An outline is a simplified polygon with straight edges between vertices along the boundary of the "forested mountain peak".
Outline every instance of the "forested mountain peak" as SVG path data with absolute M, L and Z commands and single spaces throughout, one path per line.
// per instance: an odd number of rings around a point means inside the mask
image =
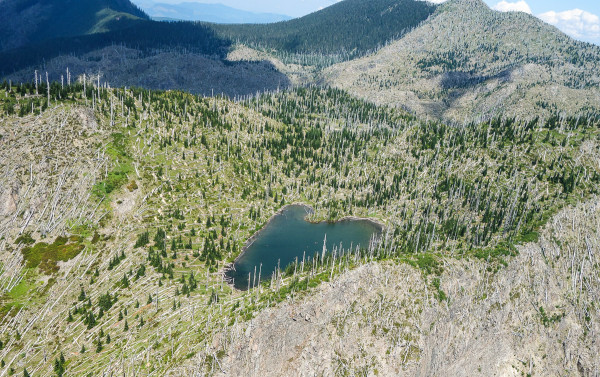
M 48 1 L 34 0 L 5 0 L 0 3 L 0 51 L 18 47 L 45 40 L 60 37 L 81 35 L 112 30 L 127 26 L 135 19 L 148 19 L 147 15 L 136 6 L 128 0 L 52 0 Z
M 345 0 L 321 10 L 297 19 L 266 25 L 215 25 L 215 29 L 223 36 L 257 47 L 275 50 L 279 52 L 295 53 L 345 54 L 349 58 L 361 55 L 405 34 L 425 20 L 436 10 L 437 5 L 417 0 Z
M 135 13 L 118 13 L 119 17 L 107 18 L 113 23 L 97 22 L 78 31 L 69 30 L 70 34 L 52 32 L 43 38 L 49 38 L 64 35 L 71 37 L 42 46 L 30 42 L 38 40 L 25 33 L 20 43 L 9 27 L 3 33 L 10 35 L 11 47 L 28 44 L 21 49 L 10 51 L 8 55 L 0 56 L 0 72 L 6 75 L 25 68 L 29 77 L 32 66 L 46 62 L 60 55 L 77 56 L 92 52 L 107 45 L 122 45 L 138 50 L 142 46 L 156 52 L 162 50 L 181 50 L 182 46 L 188 51 L 199 51 L 198 45 L 210 43 L 217 39 L 228 45 L 237 42 L 273 55 L 287 63 L 296 63 L 321 67 L 365 55 L 404 35 L 426 20 L 437 9 L 437 5 L 415 0 L 346 0 L 298 19 L 270 24 L 253 24 L 223 25 L 207 23 L 175 22 L 166 23 L 152 22 L 136 22 L 129 14 L 135 14 L 141 17 L 146 15 Z M 206 41 L 188 45 L 190 29 L 200 30 Z M 97 37 L 81 39 L 79 34 L 112 30 Z M 92 11 L 88 11 L 86 17 L 94 20 Z M 53 24 L 43 28 L 51 30 L 57 27 Z M 27 20 L 35 19 L 34 15 L 22 17 Z M 114 26 L 114 18 L 123 18 Z M 96 25 L 109 25 L 103 29 Z M 51 11 L 44 10 L 44 16 Z M 120 81 L 111 77 L 112 82 Z M 127 26 L 127 31 L 120 32 Z M 54 0 L 66 2 L 71 0 Z M 93 0 L 100 3 L 104 0 Z

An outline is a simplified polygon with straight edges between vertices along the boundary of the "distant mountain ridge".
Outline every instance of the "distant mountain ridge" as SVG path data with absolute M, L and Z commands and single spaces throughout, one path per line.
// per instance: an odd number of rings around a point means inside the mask
M 53 38 L 75 36 L 112 30 L 129 26 L 135 19 L 149 19 L 146 14 L 128 0 L 21 0 L 5 0 L 0 3 L 0 51 L 11 49 Z
M 224 57 L 223 49 L 241 44 L 262 45 L 270 51 L 293 55 L 309 54 L 318 58 L 323 54 L 336 54 L 347 60 L 376 49 L 419 25 L 435 10 L 437 6 L 414 0 L 347 0 L 299 19 L 272 24 L 254 25 L 227 25 L 207 23 L 136 21 L 127 28 L 93 35 L 69 37 L 38 45 L 33 44 L 0 54 L 0 74 L 15 81 L 28 80 L 34 69 L 48 71 L 54 78 L 66 69 L 61 59 L 53 60 L 60 56 L 82 57 L 77 66 L 84 70 L 92 70 L 97 73 L 97 63 L 84 55 L 97 56 L 99 50 L 115 45 L 141 51 L 127 56 L 138 56 L 123 69 L 123 75 L 119 75 L 118 67 L 111 67 L 116 76 L 105 77 L 108 82 L 127 84 L 123 76 L 129 77 L 125 72 L 131 68 L 130 64 L 140 64 L 140 70 L 147 70 L 149 54 L 177 53 L 193 53 Z M 156 76 L 150 81 L 162 83 L 154 87 L 179 89 L 196 91 L 198 80 L 189 80 L 204 67 L 184 67 L 181 58 L 166 59 L 179 67 L 169 67 L 179 72 L 191 72 L 187 76 L 176 79 L 166 75 L 166 70 L 158 67 L 153 71 Z M 270 83 L 261 89 L 285 88 L 291 82 L 269 57 L 264 57 L 262 67 L 269 67 L 262 71 L 268 78 L 247 78 L 248 83 L 260 82 Z M 240 85 L 253 91 L 230 90 L 217 85 L 213 87 L 217 92 L 238 95 L 256 93 L 256 85 Z M 204 94 L 214 93 L 209 82 L 201 85 Z M 203 37 L 207 48 L 197 48 Z M 223 74 L 232 77 L 229 68 L 225 68 Z M 217 74 L 217 81 L 232 82 L 228 78 L 222 81 Z M 230 61 L 225 64 L 237 64 Z M 299 70 L 305 70 L 301 64 Z
M 251 24 L 260 23 L 270 23 L 290 20 L 291 17 L 284 15 L 269 13 L 256 13 L 233 8 L 220 4 L 211 4 L 188 2 L 184 2 L 177 4 L 141 2 L 142 8 L 154 19 L 159 20 L 164 19 L 188 21 L 198 21 L 227 24 L 247 23 Z
M 0 74 L 14 82 L 31 80 L 33 70 L 48 71 L 52 77 L 59 77 L 69 63 L 78 73 L 97 74 L 100 70 L 107 82 L 122 85 L 147 85 L 151 88 L 186 90 L 207 95 L 219 93 L 235 96 L 254 94 L 258 91 L 282 89 L 292 85 L 320 85 L 337 87 L 375 103 L 402 107 L 416 114 L 458 123 L 487 119 L 500 115 L 517 117 L 550 116 L 560 112 L 572 114 L 597 111 L 600 107 L 600 47 L 574 40 L 557 29 L 530 15 L 519 12 L 503 13 L 491 10 L 482 0 L 450 0 L 440 6 L 417 0 L 345 0 L 325 9 L 295 20 L 261 25 L 228 25 L 196 22 L 160 22 L 135 20 L 125 29 L 84 36 L 69 37 L 0 53 Z M 127 59 L 106 53 L 105 49 L 119 44 Z M 134 72 L 147 72 L 153 77 L 142 79 Z M 180 56 L 196 54 L 188 59 Z
M 236 24 L 230 25 L 206 23 L 205 27 L 211 29 L 215 36 L 232 44 L 236 42 L 266 48 L 270 50 L 286 54 L 326 54 L 340 55 L 345 60 L 373 51 L 388 42 L 397 38 L 426 20 L 435 11 L 436 6 L 422 1 L 412 0 L 345 0 L 330 7 L 298 19 L 270 24 Z M 10 57 L 0 57 L 0 73 L 8 74 L 13 71 L 25 68 L 41 61 L 50 59 L 59 55 L 80 54 L 89 52 L 98 47 L 96 42 L 86 52 L 79 35 L 90 33 L 88 28 L 83 28 L 81 34 L 49 33 L 46 38 L 65 37 L 73 39 L 41 46 L 45 50 L 43 55 L 39 53 L 40 46 L 33 46 L 39 39 L 32 38 L 26 43 L 11 43 L 13 48 L 22 46 L 23 50 L 12 52 Z M 110 35 L 110 43 L 137 48 L 139 44 L 132 40 L 131 35 L 142 36 L 147 47 L 149 38 L 160 37 L 154 34 L 143 37 L 138 29 L 152 29 L 136 20 L 134 14 L 122 16 L 128 20 L 128 24 L 114 25 L 106 31 L 128 28 L 132 32 L 125 33 L 122 42 Z M 190 27 L 181 22 L 171 26 L 172 36 L 169 43 L 165 44 L 169 36 L 160 35 L 161 44 L 156 48 L 179 48 L 182 44 L 178 37 Z M 17 37 L 6 30 L 6 41 Z M 89 12 L 86 19 L 96 19 Z M 134 8 L 127 0 L 109 0 L 113 1 L 125 1 Z M 9 0 L 9 2 L 25 1 L 27 0 Z M 72 0 L 52 0 L 67 2 Z M 179 33 L 176 29 L 184 30 Z M 98 2 L 103 0 L 92 0 Z

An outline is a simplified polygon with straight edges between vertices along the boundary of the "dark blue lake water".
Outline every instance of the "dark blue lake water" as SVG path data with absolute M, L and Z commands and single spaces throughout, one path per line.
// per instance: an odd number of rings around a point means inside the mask
M 324 240 L 326 235 L 326 245 L 329 253 L 333 249 L 334 245 L 339 248 L 341 244 L 344 249 L 354 248 L 358 245 L 367 249 L 372 236 L 381 232 L 380 227 L 372 222 L 365 220 L 346 220 L 334 223 L 310 223 L 304 220 L 310 208 L 299 205 L 292 205 L 285 208 L 270 221 L 259 233 L 253 242 L 237 260 L 234 264 L 235 270 L 228 271 L 226 275 L 232 279 L 236 288 L 244 290 L 248 288 L 248 275 L 251 274 L 250 280 L 254 280 L 255 266 L 257 279 L 260 271 L 261 280 L 270 279 L 272 272 L 276 270 L 279 264 L 282 270 L 297 259 L 300 263 L 305 252 L 306 257 L 312 257 L 316 251 L 319 255 L 323 249 Z

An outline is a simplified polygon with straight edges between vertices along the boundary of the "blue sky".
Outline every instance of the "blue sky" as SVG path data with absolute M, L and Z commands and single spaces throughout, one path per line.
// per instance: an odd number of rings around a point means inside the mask
M 593 43 L 600 45 L 600 1 L 596 0 L 504 0 L 483 0 L 492 8 L 505 11 L 510 10 L 519 10 L 528 12 L 557 27 L 567 34 L 577 39 Z
M 532 14 L 557 27 L 574 38 L 594 43 L 600 45 L 600 0 L 483 0 L 492 8 L 504 11 L 521 10 Z M 187 2 L 220 3 L 236 8 L 256 12 L 276 13 L 296 17 L 307 14 L 336 3 L 339 0 L 203 0 L 133 0 L 134 3 L 150 2 L 173 3 Z M 439 4 L 447 0 L 430 0 Z

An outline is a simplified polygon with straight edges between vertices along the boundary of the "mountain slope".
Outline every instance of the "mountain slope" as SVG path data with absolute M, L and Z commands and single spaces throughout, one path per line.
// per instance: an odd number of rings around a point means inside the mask
M 486 118 L 498 114 L 525 116 L 536 114 L 546 115 L 558 110 L 576 112 L 598 107 L 600 99 L 600 47 L 573 40 L 553 27 L 532 16 L 522 13 L 502 13 L 490 10 L 481 0 L 451 0 L 441 6 L 429 20 L 409 34 L 373 55 L 354 61 L 340 64 L 325 71 L 323 81 L 328 84 L 348 89 L 353 93 L 378 103 L 403 106 L 417 113 L 459 121 L 481 117 Z
M 436 8 L 433 4 L 415 0 L 345 0 L 306 16 L 285 22 L 265 25 L 214 25 L 215 31 L 232 40 L 238 40 L 244 43 L 277 50 L 278 52 L 297 53 L 314 53 L 335 54 L 344 53 L 355 56 L 377 48 L 392 39 L 396 38 L 425 20 Z
M 175 4 L 147 2 L 139 2 L 146 13 L 154 19 L 158 20 L 162 19 L 196 21 L 202 21 L 206 22 L 230 24 L 251 23 L 268 23 L 284 21 L 291 19 L 291 17 L 283 15 L 268 13 L 255 13 L 233 8 L 220 4 L 210 4 L 190 2 L 186 2 Z
M 435 6 L 418 0 L 346 0 L 300 19 L 270 24 L 249 24 L 235 25 L 213 24 L 207 23 L 202 26 L 206 29 L 212 29 L 218 38 L 232 42 L 239 42 L 269 49 L 279 55 L 292 54 L 335 55 L 336 61 L 349 59 L 375 49 L 389 41 L 403 34 L 423 21 L 435 10 Z M 26 46 L 9 57 L 0 57 L 0 69 L 5 75 L 60 55 L 78 55 L 82 53 L 78 36 L 60 42 L 60 47 L 53 43 L 42 47 L 45 51 L 42 56 L 39 51 L 41 46 Z M 192 23 L 176 22 L 169 27 L 175 29 L 181 28 L 181 34 L 173 30 L 170 43 L 162 43 L 155 48 L 180 46 L 179 35 L 187 33 Z M 136 48 L 125 32 L 123 42 L 112 37 L 111 44 L 122 44 Z M 127 24 L 133 32 L 139 34 L 135 29 L 147 27 L 142 23 Z M 69 36 L 87 33 L 87 28 L 73 29 Z M 35 41 L 34 37 L 4 48 L 20 46 Z M 88 10 L 83 18 L 93 19 L 93 14 Z M 37 61 L 33 59 L 22 59 L 21 56 L 38 56 Z M 50 38 L 63 34 L 52 32 L 45 37 Z M 28 15 L 25 20 L 34 20 L 36 16 Z M 85 52 L 90 52 L 96 46 L 92 44 Z M 156 36 L 156 32 L 151 32 L 147 39 Z M 51 26 L 43 26 L 52 31 Z M 6 35 L 12 29 L 7 28 Z M 50 12 L 44 9 L 44 14 Z
M 126 26 L 136 19 L 148 19 L 147 15 L 128 0 L 53 0 L 49 1 L 33 0 L 5 0 L 0 3 L 0 51 L 18 47 L 33 43 L 58 37 L 73 36 L 106 31 Z
M 345 375 L 486 377 L 491 376 L 593 376 L 600 366 L 598 336 L 600 325 L 593 302 L 600 293 L 600 284 L 594 277 L 599 268 L 591 264 L 600 259 L 600 200 L 596 197 L 589 201 L 563 210 L 552 219 L 540 240 L 520 248 L 520 253 L 497 273 L 489 273 L 487 262 L 470 260 L 454 261 L 446 260 L 440 286 L 450 297 L 449 301 L 438 301 L 427 283 L 428 277 L 416 268 L 405 265 L 372 263 L 349 272 L 320 287 L 308 297 L 288 301 L 263 313 L 247 323 L 241 323 L 223 332 L 220 340 L 231 340 L 217 375 L 285 376 L 290 375 Z M 199 357 L 177 375 L 189 375 L 200 362 Z M 572 283 L 580 278 L 585 282 L 584 290 Z M 583 268 L 573 274 L 572 265 Z
M 163 23 L 140 20 L 128 28 L 98 34 L 57 39 L 51 43 L 35 44 L 0 53 L 0 72 L 8 81 L 30 81 L 33 71 L 48 72 L 56 81 L 69 67 L 74 74 L 97 74 L 100 68 L 106 82 L 117 85 L 136 85 L 152 82 L 151 89 L 184 89 L 203 94 L 220 93 L 231 95 L 245 95 L 268 89 L 286 88 L 291 84 L 313 83 L 314 72 L 322 66 L 363 54 L 380 46 L 422 22 L 435 10 L 435 6 L 417 0 L 347 0 L 298 20 L 266 25 L 224 25 L 184 22 Z M 238 53 L 234 63 L 220 60 L 234 40 L 269 47 L 286 65 L 275 59 L 270 52 L 256 60 Z M 108 60 L 111 66 L 106 68 L 94 57 L 115 55 L 102 52 L 105 47 L 120 45 L 140 51 L 136 54 L 126 53 L 127 59 Z M 178 59 L 181 53 L 190 53 L 217 56 L 219 61 L 209 61 L 202 57 L 197 58 L 206 63 L 195 66 Z M 234 72 L 236 66 L 250 69 L 250 76 L 245 72 L 240 76 L 240 71 Z M 129 73 L 152 71 L 151 78 Z M 158 63 L 158 56 L 170 65 L 164 69 Z M 307 55 L 311 57 L 311 62 L 304 61 Z M 186 72 L 174 76 L 171 72 Z M 205 77 L 205 72 L 211 72 L 210 77 Z M 292 58 L 285 60 L 282 54 Z M 290 65 L 294 60 L 301 63 Z M 258 65 L 247 60 L 258 61 Z
M 376 106 L 334 89 L 300 88 L 236 102 L 220 98 L 203 98 L 175 91 L 157 92 L 139 88 L 113 89 L 89 81 L 66 85 L 0 84 L 0 350 L 2 375 L 51 375 L 63 354 L 68 375 L 289 375 L 300 367 L 310 376 L 336 369 L 350 375 L 396 375 L 423 366 L 434 375 L 489 374 L 496 367 L 534 370 L 537 375 L 551 375 L 558 366 L 573 374 L 598 367 L 598 263 L 600 117 L 558 118 L 542 122 L 499 120 L 459 128 L 422 120 L 396 109 Z M 317 256 L 301 267 L 283 269 L 271 281 L 247 291 L 237 291 L 223 281 L 224 268 L 240 254 L 246 241 L 285 204 L 301 202 L 313 205 L 315 222 L 350 216 L 375 218 L 386 224 L 385 236 L 365 249 Z M 520 243 L 535 242 L 545 223 L 538 247 L 515 247 Z M 477 367 L 491 357 L 500 363 Z M 574 210 L 572 203 L 587 201 Z
M 52 69 L 53 64 L 62 64 L 60 59 L 52 59 L 62 55 L 70 57 L 77 56 L 85 60 L 82 64 L 87 68 L 72 72 L 76 75 L 86 73 L 85 69 L 96 66 L 97 60 L 84 59 L 86 54 L 95 52 L 97 56 L 106 46 L 112 46 L 115 51 L 126 47 L 133 48 L 141 58 L 167 52 L 177 55 L 183 52 L 187 53 L 220 58 L 225 56 L 230 45 L 228 41 L 218 38 L 211 29 L 202 24 L 187 22 L 162 22 L 142 20 L 137 20 L 135 25 L 106 32 L 73 37 L 59 38 L 46 42 L 42 42 L 0 53 L 0 71 L 6 75 L 12 72 L 28 67 L 22 71 L 24 75 L 18 81 L 25 82 L 29 81 L 33 70 L 48 71 L 57 81 L 69 65 L 62 65 L 56 70 Z M 120 76 L 123 60 L 118 58 L 111 68 L 117 72 L 117 77 L 110 77 L 109 80 L 116 81 Z M 37 68 L 30 68 L 41 63 L 43 67 Z M 159 78 L 170 79 L 164 75 L 158 74 Z
M 576 41 L 534 17 L 523 13 L 502 13 L 490 10 L 481 0 L 451 0 L 438 7 L 417 0 L 347 0 L 297 20 L 265 25 L 221 25 L 189 22 L 167 23 L 140 21 L 128 28 L 105 33 L 67 38 L 0 53 L 0 71 L 6 79 L 16 82 L 31 80 L 34 71 L 47 72 L 57 80 L 69 65 L 75 74 L 104 74 L 103 80 L 118 85 L 144 85 L 160 89 L 184 89 L 203 94 L 222 93 L 234 96 L 252 94 L 265 89 L 272 90 L 293 85 L 321 85 L 338 87 L 376 103 L 403 107 L 417 114 L 455 122 L 475 121 L 500 115 L 526 117 L 536 116 L 549 117 L 558 112 L 576 114 L 600 109 L 600 47 Z M 108 58 L 103 49 L 115 45 L 127 46 L 126 59 Z M 399 38 L 371 55 L 355 59 L 384 44 L 389 38 Z M 180 55 L 191 52 L 200 56 L 180 60 Z M 250 70 L 241 74 L 235 66 Z M 148 72 L 143 78 L 134 72 Z M 169 62 L 163 70 L 160 61 Z

